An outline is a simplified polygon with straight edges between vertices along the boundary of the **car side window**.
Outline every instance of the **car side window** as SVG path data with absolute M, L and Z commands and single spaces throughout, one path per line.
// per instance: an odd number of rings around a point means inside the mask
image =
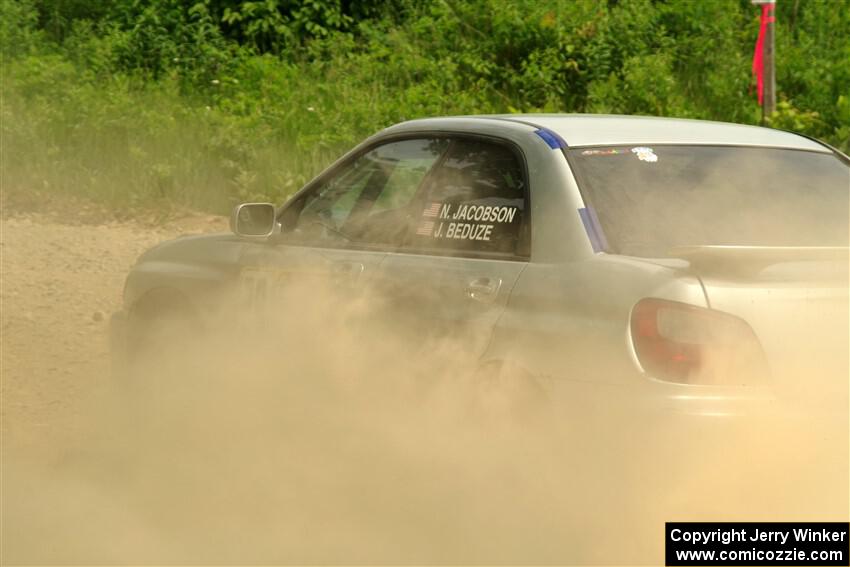
M 306 197 L 295 224 L 290 231 L 295 239 L 316 245 L 333 246 L 359 245 L 397 247 L 401 245 L 409 231 L 411 220 L 415 215 L 414 199 L 423 181 L 450 144 L 448 140 L 436 138 L 402 140 L 383 144 L 349 161 Z
M 524 169 L 517 151 L 506 145 L 478 139 L 454 139 L 445 158 L 426 180 L 412 232 L 408 240 L 409 247 L 428 253 L 452 253 L 493 254 L 510 256 L 525 255 L 522 244 L 525 216 L 527 183 Z

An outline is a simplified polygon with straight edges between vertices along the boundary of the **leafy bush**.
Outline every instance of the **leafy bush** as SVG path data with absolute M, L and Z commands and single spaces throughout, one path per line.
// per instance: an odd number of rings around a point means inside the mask
M 41 31 L 36 28 L 38 20 L 38 13 L 33 3 L 28 0 L 0 0 L 0 55 L 4 60 L 28 54 L 34 47 L 42 42 Z
M 335 0 L 252 1 L 108 0 L 97 4 L 75 0 L 0 0 L 0 45 L 3 51 L 2 116 L 4 190 L 43 189 L 81 194 L 119 206 L 188 206 L 224 212 L 234 201 L 268 199 L 280 202 L 354 142 L 394 122 L 428 115 L 532 111 L 617 113 L 680 116 L 758 123 L 761 114 L 751 90 L 750 60 L 758 26 L 758 11 L 747 1 L 560 0 L 545 3 L 529 0 L 372 0 L 364 3 Z M 768 123 L 822 138 L 848 152 L 850 145 L 850 10 L 838 10 L 827 0 L 780 3 L 777 10 L 778 110 Z

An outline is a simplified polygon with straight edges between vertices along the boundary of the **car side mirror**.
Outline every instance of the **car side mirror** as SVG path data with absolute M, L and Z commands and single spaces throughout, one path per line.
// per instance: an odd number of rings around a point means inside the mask
M 276 222 L 275 216 L 276 210 L 274 205 L 270 203 L 245 203 L 236 206 L 231 214 L 230 223 L 231 230 L 237 235 L 245 237 L 267 237 L 274 233 Z

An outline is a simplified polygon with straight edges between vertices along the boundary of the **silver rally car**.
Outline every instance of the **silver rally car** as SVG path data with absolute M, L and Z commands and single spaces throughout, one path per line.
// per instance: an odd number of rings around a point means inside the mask
M 459 340 L 483 367 L 519 375 L 576 400 L 594 400 L 720 417 L 786 401 L 846 418 L 848 407 L 848 220 L 850 208 L 850 159 L 816 140 L 773 129 L 703 121 L 621 116 L 542 114 L 437 118 L 410 121 L 387 128 L 351 150 L 281 206 L 253 202 L 236 207 L 231 220 L 233 234 L 187 237 L 162 244 L 142 254 L 126 280 L 123 311 L 112 319 L 119 347 L 137 342 L 158 319 L 180 317 L 197 325 L 214 324 L 220 295 L 238 290 L 254 309 L 278 287 L 308 276 L 332 287 L 366 289 L 384 298 L 385 311 L 414 329 L 413 338 L 445 334 Z

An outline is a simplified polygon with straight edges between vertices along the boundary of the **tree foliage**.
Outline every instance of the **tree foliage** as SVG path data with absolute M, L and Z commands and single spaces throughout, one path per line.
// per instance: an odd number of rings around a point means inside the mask
M 54 142 L 54 163 L 73 168 L 87 186 L 109 185 L 102 165 L 84 159 L 92 140 L 107 140 L 116 164 L 139 166 L 139 200 L 154 196 L 181 200 L 180 189 L 197 184 L 194 198 L 202 204 L 213 191 L 221 202 L 249 196 L 283 197 L 338 152 L 367 134 L 396 121 L 428 115 L 530 111 L 622 113 L 693 117 L 756 124 L 762 118 L 752 90 L 751 61 L 760 13 L 748 0 L 513 0 L 101 0 L 0 0 L 0 44 L 4 57 L 4 135 L 23 150 Z M 778 0 L 776 34 L 778 109 L 768 123 L 818 137 L 848 151 L 850 140 L 850 10 L 838 9 L 839 0 Z M 157 149 L 166 140 L 174 141 L 167 153 Z M 193 163 L 206 163 L 207 173 L 199 174 Z M 178 127 L 196 132 L 189 141 Z

